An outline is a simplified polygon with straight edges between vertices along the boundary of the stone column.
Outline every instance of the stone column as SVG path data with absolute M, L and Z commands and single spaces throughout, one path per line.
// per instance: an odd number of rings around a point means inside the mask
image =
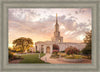
M 44 46 L 44 53 L 46 53 L 46 46 Z
M 53 46 L 51 44 L 50 46 L 50 54 L 52 54 L 53 50 Z

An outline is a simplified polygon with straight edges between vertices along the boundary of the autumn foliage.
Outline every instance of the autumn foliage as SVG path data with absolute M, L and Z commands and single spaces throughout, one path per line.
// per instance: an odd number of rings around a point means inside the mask
M 55 44 L 53 44 L 53 53 L 57 54 L 59 51 L 59 46 Z
M 33 44 L 33 43 L 32 39 L 23 37 L 21 37 L 19 38 L 14 40 L 13 43 L 13 49 L 17 51 L 18 53 L 18 51 L 23 52 L 25 52 L 25 50 L 28 50 L 30 46 L 31 47 Z
M 65 49 L 65 53 L 69 55 L 72 54 L 79 54 L 80 51 L 76 48 L 71 46 Z
M 53 50 L 59 50 L 59 46 L 55 44 L 53 44 Z

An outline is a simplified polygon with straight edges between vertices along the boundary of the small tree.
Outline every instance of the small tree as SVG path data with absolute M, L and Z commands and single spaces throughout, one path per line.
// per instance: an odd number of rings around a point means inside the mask
M 80 51 L 76 48 L 71 46 L 67 48 L 66 47 L 65 52 L 66 54 L 70 55 L 73 54 L 71 55 L 75 54 L 79 54 Z
M 89 56 L 87 57 L 91 58 L 91 52 L 92 44 L 91 46 L 92 38 L 92 31 L 88 31 L 90 32 L 86 32 L 86 35 L 84 39 L 84 43 L 86 43 L 86 46 L 82 51 L 83 54 Z
M 23 37 L 22 37 L 20 38 L 19 38 L 13 41 L 13 46 L 14 50 L 19 51 L 25 52 L 25 50 L 26 50 L 32 45 L 33 45 L 32 39 Z

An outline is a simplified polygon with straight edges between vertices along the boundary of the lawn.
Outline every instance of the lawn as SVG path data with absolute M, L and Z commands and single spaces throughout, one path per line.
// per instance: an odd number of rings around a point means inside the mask
M 42 63 L 46 63 L 40 59 L 39 58 L 39 54 L 25 54 L 27 55 L 23 55 L 20 57 L 25 58 L 21 61 L 19 62 L 22 63 L 40 63 L 38 64 Z M 46 54 L 40 54 L 40 57 L 44 56 Z

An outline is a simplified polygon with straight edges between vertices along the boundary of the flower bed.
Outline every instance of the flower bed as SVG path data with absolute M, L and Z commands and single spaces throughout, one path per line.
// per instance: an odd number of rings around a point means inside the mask
M 73 62 L 81 62 L 82 60 L 82 56 L 80 55 L 67 55 L 64 59 L 64 61 Z
M 66 53 L 60 53 L 59 51 L 58 55 L 62 57 L 65 57 L 66 55 Z

